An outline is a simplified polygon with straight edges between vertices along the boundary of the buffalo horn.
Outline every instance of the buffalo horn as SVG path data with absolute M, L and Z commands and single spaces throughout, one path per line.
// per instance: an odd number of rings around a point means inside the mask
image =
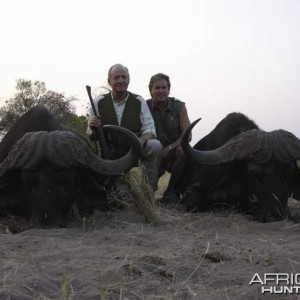
M 5 160 L 0 165 L 0 177 L 8 170 L 13 169 L 34 170 L 40 164 L 41 160 L 46 159 L 52 164 L 54 168 L 63 169 L 75 167 L 83 168 L 105 176 L 119 175 L 128 170 L 137 163 L 141 155 L 141 148 L 140 143 L 135 135 L 130 131 L 120 126 L 109 125 L 109 130 L 113 131 L 121 135 L 125 135 L 130 145 L 129 151 L 121 158 L 113 160 L 107 160 L 102 158 L 95 154 L 84 138 L 75 133 L 68 131 L 54 131 L 48 132 L 44 131 L 32 132 L 28 132 L 14 144 Z
M 217 164 L 221 162 L 222 160 L 217 151 L 215 150 L 203 151 L 197 150 L 191 147 L 188 141 L 191 132 L 193 128 L 201 119 L 201 117 L 190 124 L 188 128 L 184 131 L 182 138 L 181 143 L 182 148 L 187 155 L 191 160 L 196 161 L 203 164 Z
M 202 164 L 213 165 L 229 162 L 236 160 L 248 159 L 251 160 L 253 155 L 253 153 L 257 153 L 261 147 L 262 142 L 265 136 L 265 132 L 258 130 L 254 129 L 240 134 L 229 141 L 222 146 L 216 149 L 212 150 L 205 151 L 197 150 L 193 148 L 189 145 L 188 138 L 193 127 L 198 123 L 200 119 L 198 119 L 191 124 L 184 132 L 182 138 L 181 145 L 184 151 L 191 160 L 198 162 Z M 263 150 L 261 156 L 256 157 L 257 160 L 265 159 L 265 154 Z

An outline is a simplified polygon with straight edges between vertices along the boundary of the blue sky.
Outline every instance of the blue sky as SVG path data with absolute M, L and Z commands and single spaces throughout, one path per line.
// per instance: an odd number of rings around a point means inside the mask
M 263 129 L 268 131 L 281 128 L 292 132 L 300 137 L 299 105 L 300 83 L 300 1 L 294 0 L 205 0 L 126 0 L 71 0 L 10 0 L 2 3 L 0 13 L 1 52 L 0 59 L 0 106 L 7 99 L 13 96 L 17 79 L 38 80 L 46 82 L 47 88 L 80 99 L 76 104 L 78 113 L 85 113 L 85 108 L 89 103 L 84 85 L 91 85 L 96 95 L 100 87 L 106 84 L 108 67 L 116 63 L 122 63 L 129 68 L 131 79 L 129 90 L 142 96 L 147 99 L 149 97 L 148 84 L 150 77 L 157 72 L 164 72 L 170 76 L 172 85 L 171 95 L 185 101 L 191 121 L 202 116 L 201 121 L 194 130 L 193 141 L 200 139 L 216 126 L 216 124 L 230 112 L 239 111 L 249 116 Z

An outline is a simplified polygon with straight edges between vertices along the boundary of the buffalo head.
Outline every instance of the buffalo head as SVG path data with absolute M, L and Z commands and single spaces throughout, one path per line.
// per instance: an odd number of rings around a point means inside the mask
M 192 148 L 188 142 L 188 137 L 192 129 L 199 120 L 195 120 L 185 131 L 182 138 L 182 148 L 190 159 L 199 164 L 205 166 L 220 166 L 222 174 L 221 175 L 222 180 L 230 182 L 230 184 L 224 185 L 220 184 L 218 192 L 230 195 L 232 189 L 236 190 L 242 199 L 244 206 L 251 209 L 258 220 L 265 221 L 269 221 L 286 217 L 287 213 L 287 205 L 289 190 L 289 182 L 292 175 L 297 167 L 297 162 L 300 158 L 300 140 L 291 133 L 284 130 L 276 130 L 271 132 L 267 132 L 258 129 L 254 129 L 244 132 L 233 138 L 222 146 L 213 150 L 203 151 Z M 230 168 L 233 170 L 239 170 L 237 174 L 229 174 Z M 230 176 L 234 176 L 238 179 L 235 181 L 229 180 Z M 214 178 L 214 173 L 207 180 L 213 182 Z M 213 190 L 212 184 L 209 188 Z

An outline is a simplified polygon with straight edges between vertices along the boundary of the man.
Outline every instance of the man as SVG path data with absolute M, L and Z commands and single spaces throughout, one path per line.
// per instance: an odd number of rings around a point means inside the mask
M 162 73 L 159 73 L 152 76 L 149 83 L 149 90 L 152 98 L 147 100 L 148 106 L 152 114 L 155 124 L 157 134 L 157 138 L 163 146 L 161 157 L 161 169 L 160 175 L 162 175 L 165 170 L 171 173 L 169 183 L 163 197 L 165 201 L 178 201 L 179 194 L 176 190 L 176 185 L 184 168 L 185 160 L 185 155 L 180 145 L 181 141 L 181 136 L 185 129 L 190 125 L 190 121 L 188 115 L 185 103 L 177 99 L 169 97 L 171 84 L 168 76 Z
M 142 97 L 128 91 L 128 86 L 130 82 L 129 70 L 124 66 L 120 64 L 115 64 L 109 69 L 108 76 L 108 83 L 111 88 L 111 92 L 95 98 L 94 103 L 99 117 L 93 115 L 92 110 L 88 123 L 87 133 L 91 138 L 93 134 L 92 129 L 99 126 L 108 124 L 113 125 L 118 125 L 127 128 L 136 134 L 140 141 L 142 148 L 142 161 L 145 167 L 150 186 L 154 193 L 157 189 L 158 177 L 158 170 L 160 163 L 160 154 L 162 147 L 160 142 L 156 138 L 156 132 L 154 122 L 148 107 L 145 101 Z M 116 155 L 121 154 L 127 146 L 126 141 L 118 140 L 114 145 L 115 150 L 117 151 Z M 114 140 L 119 137 L 115 137 L 111 140 Z

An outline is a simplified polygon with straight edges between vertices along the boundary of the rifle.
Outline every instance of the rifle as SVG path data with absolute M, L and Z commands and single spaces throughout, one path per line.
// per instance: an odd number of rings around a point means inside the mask
M 104 159 L 112 159 L 111 154 L 108 147 L 103 131 L 102 127 L 101 126 L 95 128 L 94 133 L 99 142 L 101 148 L 102 154 Z M 98 117 L 97 113 L 93 100 L 91 93 L 91 87 L 87 85 L 86 88 L 90 101 L 94 115 Z

